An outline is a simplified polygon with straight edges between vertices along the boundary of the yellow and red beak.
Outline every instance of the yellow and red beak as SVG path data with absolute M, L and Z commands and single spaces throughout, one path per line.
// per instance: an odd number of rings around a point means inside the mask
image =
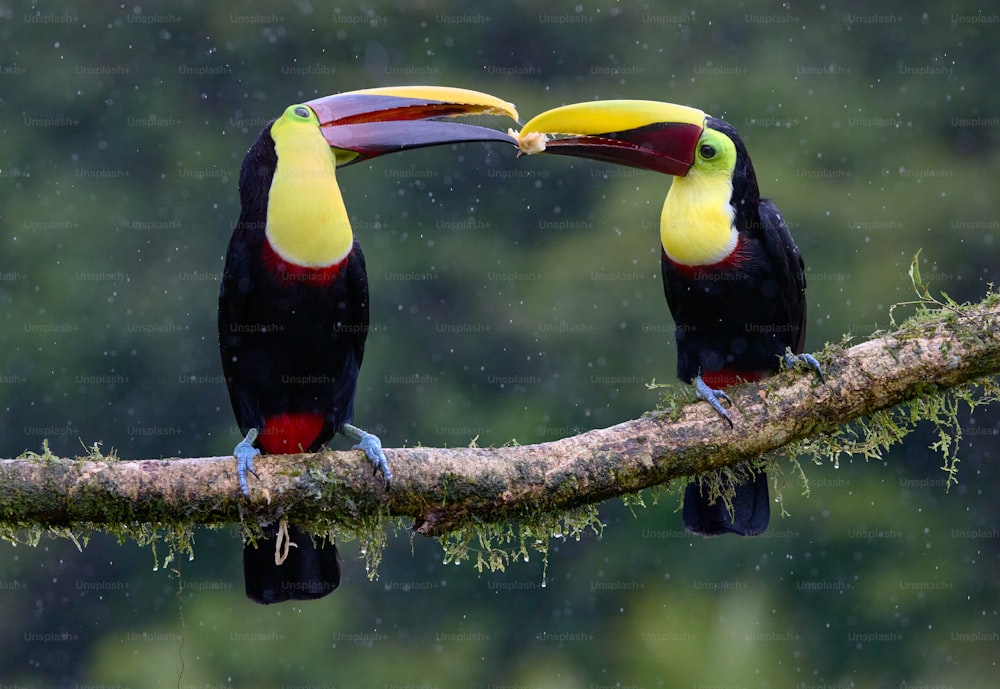
M 323 97 L 304 103 L 317 115 L 324 138 L 335 151 L 338 165 L 342 166 L 381 155 L 415 148 L 451 143 L 492 141 L 517 145 L 517 140 L 505 133 L 490 128 L 454 122 L 447 118 L 462 116 L 484 115 L 507 116 L 517 121 L 518 115 L 514 105 L 488 94 L 459 88 L 432 86 L 402 86 L 377 88 L 347 92 Z
M 607 100 L 572 104 L 545 111 L 528 121 L 516 136 L 522 153 L 531 154 L 543 152 L 589 158 L 679 176 L 686 175 L 694 163 L 697 145 L 705 126 L 707 115 L 703 111 L 686 106 L 647 100 Z

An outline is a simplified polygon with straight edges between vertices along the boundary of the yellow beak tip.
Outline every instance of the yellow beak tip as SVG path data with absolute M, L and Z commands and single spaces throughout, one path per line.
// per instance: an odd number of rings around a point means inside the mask
M 499 116 L 505 115 L 519 122 L 519 115 L 514 104 L 487 93 L 456 87 L 421 85 L 380 87 L 349 92 L 359 94 L 382 95 L 434 100 L 467 107 L 469 115 L 481 114 Z

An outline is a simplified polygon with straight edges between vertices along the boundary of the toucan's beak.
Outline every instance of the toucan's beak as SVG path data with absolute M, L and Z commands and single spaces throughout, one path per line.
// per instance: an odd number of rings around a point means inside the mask
M 517 140 L 503 132 L 488 128 L 439 119 L 473 115 L 506 115 L 517 121 L 518 115 L 514 105 L 484 93 L 458 88 L 431 86 L 403 86 L 378 88 L 347 92 L 316 99 L 305 103 L 318 117 L 322 134 L 334 151 L 340 166 L 390 153 L 415 148 L 450 143 L 493 141 L 517 145 Z
M 544 152 L 590 158 L 680 176 L 685 175 L 694 163 L 697 144 L 704 129 L 707 115 L 701 110 L 681 105 L 643 100 L 608 100 L 573 104 L 546 111 L 529 120 L 517 135 L 521 152 L 529 154 Z M 551 134 L 560 138 L 548 139 Z

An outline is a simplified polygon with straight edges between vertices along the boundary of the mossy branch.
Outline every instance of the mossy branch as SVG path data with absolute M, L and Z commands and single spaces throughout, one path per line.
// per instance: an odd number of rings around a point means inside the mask
M 793 449 L 830 457 L 842 452 L 872 453 L 879 448 L 839 442 L 846 424 L 865 418 L 858 426 L 866 430 L 893 418 L 884 411 L 908 402 L 906 419 L 928 418 L 941 424 L 941 405 L 927 404 L 927 400 L 973 399 L 968 390 L 980 390 L 979 399 L 996 400 L 1000 358 L 1000 297 L 994 294 L 975 306 L 935 302 L 940 308 L 928 308 L 926 298 L 917 303 L 918 313 L 896 329 L 849 348 L 830 346 L 818 355 L 825 369 L 824 382 L 805 369 L 784 372 L 768 380 L 731 389 L 735 428 L 731 429 L 704 403 L 690 403 L 613 426 L 542 444 L 491 448 L 405 448 L 385 450 L 395 476 L 390 492 L 360 452 L 346 451 L 258 458 L 259 481 L 251 480 L 251 500 L 240 497 L 233 457 L 120 461 L 112 457 L 57 458 L 47 453 L 0 461 L 0 533 L 10 538 L 19 529 L 95 529 L 122 532 L 145 525 L 190 529 L 193 524 L 262 523 L 283 515 L 317 529 L 369 533 L 388 516 L 412 518 L 415 531 L 436 537 L 470 525 L 507 524 L 544 518 L 703 472 L 755 459 L 794 443 Z M 898 433 L 877 435 L 875 445 L 898 441 Z

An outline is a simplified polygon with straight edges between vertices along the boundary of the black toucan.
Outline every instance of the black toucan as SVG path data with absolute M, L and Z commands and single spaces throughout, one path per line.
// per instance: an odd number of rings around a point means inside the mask
M 249 496 L 245 472 L 254 473 L 253 458 L 261 453 L 276 454 L 317 451 L 339 431 L 354 438 L 389 484 L 391 476 L 379 438 L 351 425 L 358 372 L 362 363 L 369 322 L 369 297 L 364 255 L 353 234 L 335 174 L 337 167 L 384 154 L 423 146 L 472 141 L 514 141 L 492 129 L 436 119 L 475 114 L 507 115 L 517 120 L 514 106 L 486 94 L 455 88 L 417 86 L 382 88 L 343 93 L 289 106 L 281 116 L 264 127 L 243 161 L 239 182 L 241 213 L 228 247 L 218 309 L 219 340 L 223 369 L 237 423 L 245 438 L 235 447 L 241 491 Z M 323 597 L 339 586 L 340 568 L 335 545 L 284 523 L 268 527 L 264 541 L 244 546 L 244 568 L 247 597 L 259 603 Z
M 822 376 L 817 359 L 804 353 L 806 286 L 803 260 L 778 209 L 770 200 L 761 198 L 754 169 L 742 139 L 731 124 L 690 107 L 654 101 L 614 100 L 574 104 L 549 110 L 528 121 L 518 136 L 522 153 L 545 152 L 591 158 L 665 173 L 675 176 L 662 210 L 660 225 L 662 277 L 666 299 L 675 322 L 675 339 L 678 350 L 677 376 L 695 387 L 699 398 L 708 402 L 732 426 L 732 420 L 720 401 L 730 401 L 721 389 L 740 381 L 754 381 L 778 371 L 782 361 L 802 360 Z M 732 533 L 748 536 L 762 533 L 770 521 L 767 475 L 750 470 L 749 480 L 733 486 L 732 511 L 697 478 L 686 488 L 682 516 L 686 529 L 705 536 Z M 563 135 L 549 141 L 547 134 Z

